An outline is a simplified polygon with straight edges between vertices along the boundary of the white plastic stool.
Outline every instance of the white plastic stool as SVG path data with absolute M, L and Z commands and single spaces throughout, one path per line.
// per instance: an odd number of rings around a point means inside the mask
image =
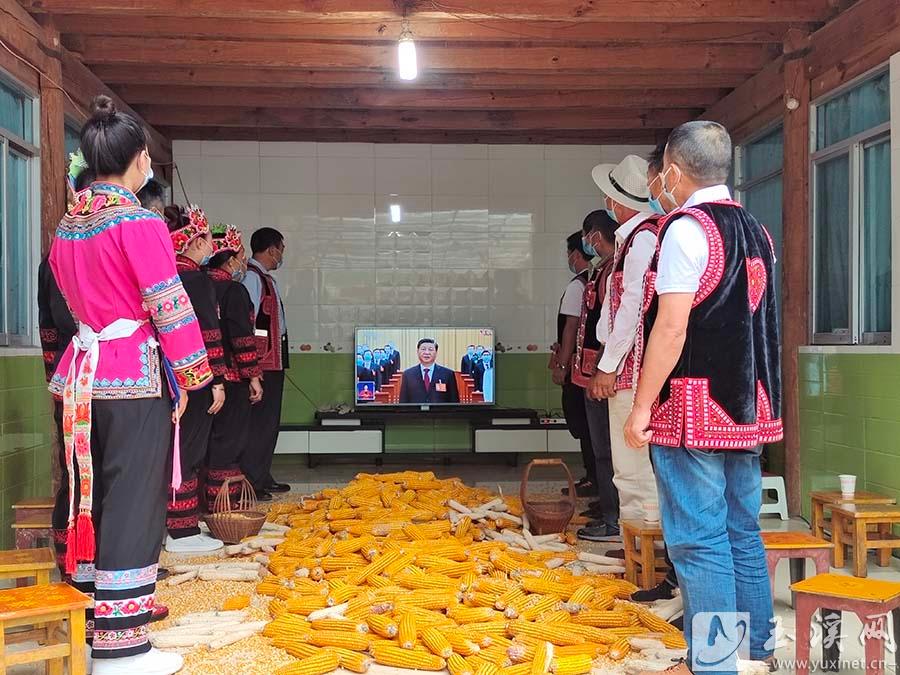
M 761 488 L 763 493 L 770 490 L 775 492 L 776 497 L 776 501 L 772 503 L 763 503 L 760 510 L 760 515 L 767 514 L 778 514 L 782 520 L 788 520 L 788 514 L 786 498 L 786 491 L 784 479 L 782 476 L 764 474 L 762 477 Z

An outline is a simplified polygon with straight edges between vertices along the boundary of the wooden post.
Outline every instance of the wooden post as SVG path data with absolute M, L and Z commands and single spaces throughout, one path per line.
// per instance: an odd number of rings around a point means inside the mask
M 57 58 L 47 59 L 47 68 L 46 75 L 40 77 L 40 134 L 41 156 L 41 247 L 42 253 L 46 253 L 49 249 L 53 234 L 66 209 L 66 194 L 65 183 L 66 165 L 64 131 L 64 113 L 65 105 L 64 94 L 57 86 L 62 83 L 62 72 L 61 61 Z M 60 44 L 60 35 L 45 17 L 43 22 L 47 42 L 57 49 Z M 51 83 L 51 78 L 56 84 Z
M 799 396 L 799 378 L 798 351 L 800 346 L 808 344 L 810 291 L 809 286 L 810 235 L 809 208 L 809 169 L 810 165 L 809 126 L 810 83 L 806 73 L 804 57 L 807 36 L 791 31 L 785 39 L 784 98 L 785 107 L 784 120 L 783 227 L 784 235 L 783 258 L 783 352 L 783 414 L 785 426 L 785 472 L 789 513 L 798 514 L 801 508 Z

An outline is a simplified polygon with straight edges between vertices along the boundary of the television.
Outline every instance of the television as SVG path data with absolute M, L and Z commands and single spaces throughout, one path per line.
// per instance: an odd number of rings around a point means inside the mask
M 415 327 L 411 328 L 357 328 L 355 335 L 355 385 L 357 406 L 492 406 L 496 402 L 494 344 L 494 330 L 490 328 Z

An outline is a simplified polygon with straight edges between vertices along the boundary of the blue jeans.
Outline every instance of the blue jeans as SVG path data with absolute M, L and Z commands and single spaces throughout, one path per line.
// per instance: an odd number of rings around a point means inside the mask
M 764 660 L 774 653 L 766 647 L 773 627 L 773 607 L 765 554 L 759 532 L 758 516 L 761 504 L 760 448 L 750 451 L 717 451 L 651 446 L 659 497 L 662 524 L 670 557 L 676 570 L 684 603 L 684 629 L 688 646 L 692 645 L 692 619 L 698 612 L 738 613 L 750 613 L 749 642 L 751 659 Z M 711 670 L 701 672 L 733 675 L 737 670 L 732 658 Z M 708 636 L 698 636 L 697 640 L 706 640 Z

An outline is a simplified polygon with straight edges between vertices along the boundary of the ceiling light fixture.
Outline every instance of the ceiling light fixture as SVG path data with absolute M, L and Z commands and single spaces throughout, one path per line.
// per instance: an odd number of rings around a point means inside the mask
M 390 204 L 390 214 L 392 223 L 399 223 L 401 220 L 401 208 L 400 204 Z
M 417 78 L 418 72 L 416 50 L 412 33 L 409 27 L 408 19 L 404 18 L 402 23 L 402 27 L 398 43 L 398 52 L 399 76 L 401 80 L 411 81 Z

